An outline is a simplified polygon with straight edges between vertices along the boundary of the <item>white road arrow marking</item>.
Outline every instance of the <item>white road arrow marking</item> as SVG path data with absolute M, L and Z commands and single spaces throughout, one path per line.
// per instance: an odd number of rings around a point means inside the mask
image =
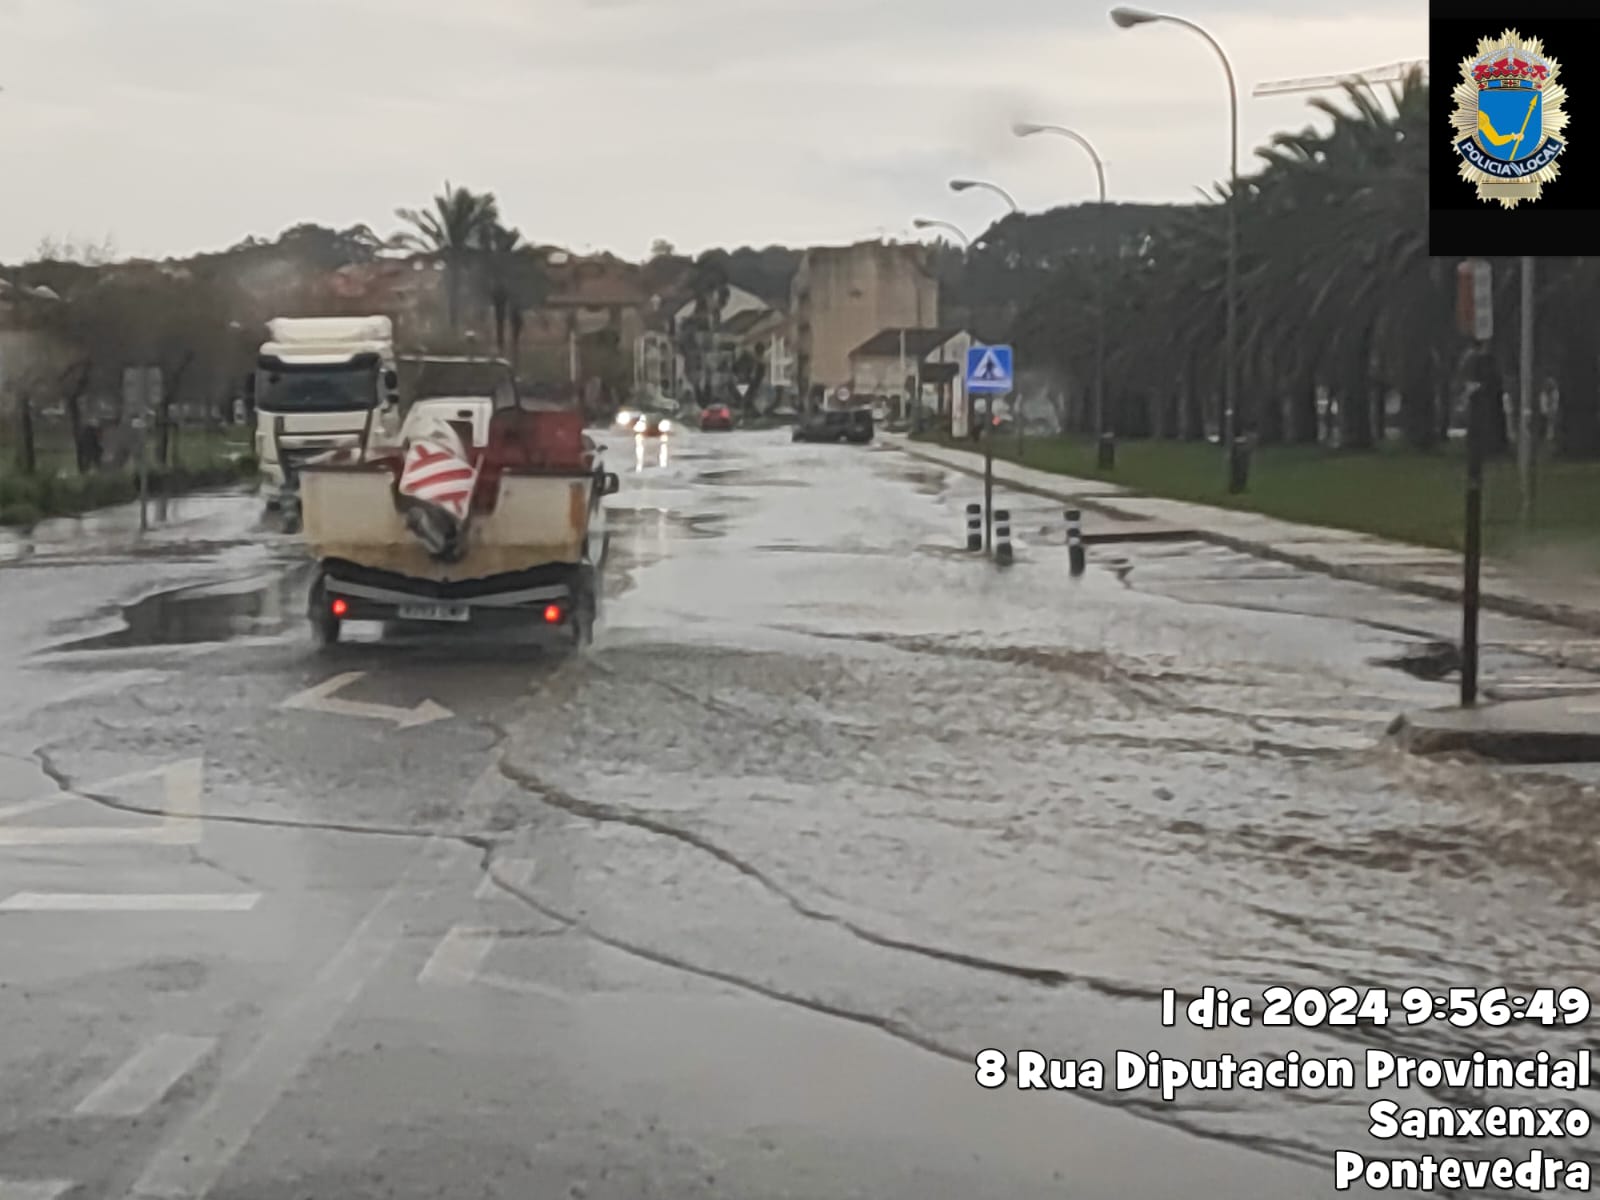
M 113 795 L 142 780 L 161 779 L 165 788 L 161 809 L 167 814 L 159 823 L 121 826 L 12 826 L 0 824 L 0 848 L 21 846 L 134 844 L 193 845 L 200 843 L 203 831 L 203 760 L 195 758 L 133 772 L 84 786 L 78 793 L 60 793 L 0 810 L 0 822 L 69 802 L 78 794 Z
M 451 711 L 431 700 L 423 700 L 410 710 L 382 704 L 337 699 L 334 694 L 363 677 L 367 673 L 358 671 L 338 675 L 283 702 L 280 707 L 391 721 L 402 729 L 416 727 L 454 716 Z

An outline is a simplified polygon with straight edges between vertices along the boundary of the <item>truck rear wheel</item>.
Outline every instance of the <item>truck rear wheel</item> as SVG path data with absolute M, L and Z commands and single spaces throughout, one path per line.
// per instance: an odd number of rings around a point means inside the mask
M 325 578 L 320 572 L 313 580 L 309 591 L 307 611 L 315 644 L 321 648 L 331 647 L 338 642 L 343 621 L 332 613 L 325 586 Z
M 343 622 L 331 614 L 312 616 L 311 621 L 314 642 L 321 648 L 328 648 L 338 643 Z

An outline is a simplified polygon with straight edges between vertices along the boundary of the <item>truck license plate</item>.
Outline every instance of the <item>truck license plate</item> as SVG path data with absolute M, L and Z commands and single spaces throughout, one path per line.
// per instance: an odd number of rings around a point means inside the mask
M 399 617 L 403 620 L 420 620 L 431 621 L 464 622 L 469 620 L 469 607 L 464 604 L 430 603 L 403 604 L 399 608 Z

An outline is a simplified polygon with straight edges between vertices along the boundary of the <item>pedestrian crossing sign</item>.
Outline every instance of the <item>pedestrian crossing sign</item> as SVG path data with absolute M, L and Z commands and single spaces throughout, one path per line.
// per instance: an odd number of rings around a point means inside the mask
M 972 346 L 967 350 L 965 379 L 968 392 L 1009 392 L 1013 390 L 1013 355 L 1011 346 Z

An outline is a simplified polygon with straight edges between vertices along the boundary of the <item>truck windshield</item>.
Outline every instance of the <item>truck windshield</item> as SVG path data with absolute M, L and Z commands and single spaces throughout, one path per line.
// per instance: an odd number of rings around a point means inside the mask
M 514 377 L 508 363 L 492 360 L 402 358 L 399 369 L 402 400 L 408 404 L 421 400 L 441 398 L 492 396 L 497 408 L 512 405 L 516 399 Z
M 257 376 L 257 408 L 269 412 L 306 412 L 361 411 L 374 407 L 378 397 L 375 365 L 367 363 L 330 366 L 325 364 L 301 365 L 271 361 L 262 363 Z

